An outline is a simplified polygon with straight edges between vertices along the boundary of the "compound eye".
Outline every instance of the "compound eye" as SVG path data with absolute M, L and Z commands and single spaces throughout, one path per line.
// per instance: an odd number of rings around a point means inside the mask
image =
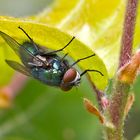
M 63 82 L 66 83 L 72 82 L 76 77 L 77 73 L 75 69 L 71 68 L 67 70 L 63 77 Z
M 74 81 L 77 75 L 77 71 L 75 69 L 71 68 L 67 70 L 63 77 L 63 83 L 61 85 L 61 89 L 65 91 L 67 91 L 71 89 L 72 87 L 73 86 L 69 84 L 73 81 Z

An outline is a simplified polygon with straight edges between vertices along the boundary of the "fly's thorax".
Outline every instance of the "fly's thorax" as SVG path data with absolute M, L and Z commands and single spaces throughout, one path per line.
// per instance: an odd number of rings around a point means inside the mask
M 81 78 L 79 73 L 76 69 L 72 68 L 71 68 L 67 70 L 63 77 L 61 84 L 61 89 L 65 91 L 71 90 L 70 89 L 74 86 L 78 86 L 80 83 Z
M 38 51 L 31 42 L 25 42 L 21 45 L 26 49 L 28 50 L 26 51 L 28 51 L 33 55 L 37 55 L 38 53 Z
M 29 66 L 31 65 L 28 65 L 28 62 L 33 63 L 33 57 L 32 58 L 29 54 L 33 55 L 32 56 L 36 56 L 38 54 L 38 50 L 36 49 L 32 43 L 28 42 L 25 42 L 21 45 L 23 46 L 20 46 L 19 52 L 21 60 L 24 65 L 28 67 Z

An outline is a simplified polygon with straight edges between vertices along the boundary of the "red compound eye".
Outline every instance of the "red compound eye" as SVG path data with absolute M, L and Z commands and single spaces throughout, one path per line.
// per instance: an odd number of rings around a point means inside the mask
M 68 70 L 67 70 L 63 77 L 63 82 L 66 83 L 72 82 L 76 77 L 77 73 L 75 69 L 71 68 Z
M 73 68 L 69 68 L 71 69 L 68 69 L 64 75 L 62 80 L 63 82 L 61 85 L 61 89 L 65 91 L 67 91 L 71 89 L 73 87 L 69 84 L 73 81 L 75 80 L 73 79 L 75 79 L 77 75 L 77 71 Z

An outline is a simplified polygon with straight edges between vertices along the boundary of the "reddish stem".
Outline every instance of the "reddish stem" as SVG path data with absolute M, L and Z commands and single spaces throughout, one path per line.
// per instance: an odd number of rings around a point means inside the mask
M 123 138 L 123 134 L 124 116 L 125 109 L 127 102 L 127 100 L 130 94 L 130 85 L 119 81 L 116 79 L 117 80 L 114 85 L 112 99 L 111 97 L 111 102 L 109 108 L 111 121 L 115 127 L 114 131 L 108 129 L 109 131 L 107 132 L 108 138 L 110 140 L 122 140 Z M 133 43 L 134 32 L 136 19 L 138 3 L 139 0 L 127 0 L 126 14 L 125 15 L 124 26 L 122 38 L 121 47 L 120 58 L 119 63 L 119 67 L 118 69 L 122 68 L 131 58 L 132 49 Z
M 96 94 L 97 99 L 99 107 L 100 110 L 103 111 L 102 100 L 102 96 L 103 98 L 104 94 L 102 91 L 98 90 L 96 86 L 92 83 L 91 82 L 92 87 Z
M 134 32 L 136 17 L 138 2 L 138 0 L 128 0 L 127 5 L 125 17 L 124 24 L 123 34 L 122 36 L 121 51 L 120 55 L 119 68 L 121 67 L 130 60 L 130 57 L 132 52 L 132 48 L 133 42 Z

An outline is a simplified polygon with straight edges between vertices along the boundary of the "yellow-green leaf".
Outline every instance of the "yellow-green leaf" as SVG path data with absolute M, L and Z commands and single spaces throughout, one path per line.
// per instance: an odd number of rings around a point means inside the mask
M 126 4 L 126 0 L 112 0 L 114 1 L 106 0 L 95 0 L 97 1 L 89 0 L 77 0 L 69 1 L 69 5 L 66 0 L 55 0 L 51 7 L 48 8 L 34 18 L 34 20 L 54 26 L 63 30 L 64 31 L 76 36 L 80 40 L 84 43 L 85 43 L 99 55 L 103 60 L 106 65 L 107 69 L 108 69 L 109 75 L 111 78 L 113 76 L 116 70 L 119 58 L 119 52 L 120 48 L 123 25 L 125 10 Z M 136 25 L 136 31 L 134 41 L 134 47 L 137 47 L 140 41 L 139 37 L 140 35 L 140 17 L 138 14 L 138 19 Z
M 50 27 L 46 25 L 41 24 L 30 21 L 27 21 L 18 19 L 2 17 L 0 19 L 0 30 L 4 32 L 9 35 L 15 39 L 20 43 L 26 40 L 27 40 L 27 38 L 25 34 L 20 30 L 19 31 L 18 26 L 22 27 L 33 39 L 35 42 L 43 46 L 45 46 L 54 50 L 60 49 L 61 48 L 65 45 L 71 40 L 72 36 L 69 35 L 55 28 Z M 85 69 L 94 69 L 98 70 L 102 72 L 104 76 L 102 76 L 98 73 L 94 72 L 90 72 L 89 74 L 91 78 L 91 79 L 96 85 L 99 89 L 104 89 L 107 83 L 108 78 L 106 69 L 104 64 L 100 58 L 97 55 L 93 57 L 85 60 L 86 61 L 79 62 L 79 66 L 84 70 Z M 64 50 L 64 53 L 68 53 L 74 60 L 85 57 L 94 53 L 92 50 L 82 43 L 76 39 Z M 6 45 L 6 44 L 2 38 L 0 38 L 0 47 L 3 48 L 7 48 Z M 0 73 L 4 76 L 6 76 L 7 71 L 3 71 L 3 73 Z M 16 56 L 12 50 L 9 50 L 11 54 L 12 51 L 14 57 Z M 11 59 L 12 58 L 11 56 L 13 55 L 10 55 Z M 4 65 L 3 63 L 3 67 L 5 67 Z
M 48 24 L 52 26 L 56 26 L 58 28 L 62 29 L 62 30 L 78 37 L 78 39 L 85 43 L 99 55 L 103 60 L 107 67 L 110 77 L 112 77 L 116 69 L 118 61 L 120 42 L 121 37 L 124 13 L 125 3 L 127 2 L 119 0 L 117 1 L 104 0 L 100 1 L 98 0 L 94 1 L 90 0 L 76 0 L 72 1 L 71 0 L 69 4 L 67 4 L 67 0 L 56 0 L 58 1 L 54 1 L 54 4 L 43 12 L 38 15 L 33 19 L 37 21 Z

